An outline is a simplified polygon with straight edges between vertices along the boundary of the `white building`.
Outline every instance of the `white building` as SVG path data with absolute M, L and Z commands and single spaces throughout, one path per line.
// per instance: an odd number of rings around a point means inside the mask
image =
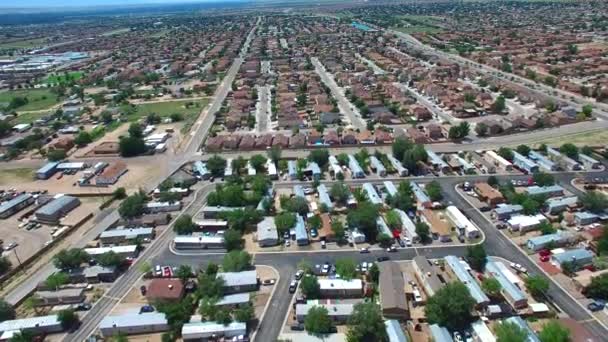
M 447 206 L 446 213 L 448 217 L 454 224 L 457 228 L 461 234 L 467 237 L 467 239 L 473 239 L 477 238 L 481 236 L 479 229 L 455 206 Z

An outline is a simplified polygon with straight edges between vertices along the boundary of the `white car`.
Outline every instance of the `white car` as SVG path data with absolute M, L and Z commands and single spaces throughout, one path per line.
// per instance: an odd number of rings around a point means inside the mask
M 404 239 L 406 246 L 410 247 L 411 245 L 412 247 L 412 242 L 410 238 L 406 237 Z
M 369 253 L 369 249 L 365 247 L 363 247 L 362 249 L 361 247 L 360 253 Z
M 524 273 L 524 274 L 527 273 L 527 269 L 520 264 L 511 262 L 509 266 L 519 272 Z
M 285 240 L 285 245 L 286 247 L 290 247 L 290 240 Z
M 330 266 L 328 264 L 324 264 L 321 271 L 322 274 L 328 274 L 329 272 Z

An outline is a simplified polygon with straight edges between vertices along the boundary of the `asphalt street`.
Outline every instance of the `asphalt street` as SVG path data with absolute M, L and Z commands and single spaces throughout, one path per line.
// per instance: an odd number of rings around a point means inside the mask
M 366 125 L 359 112 L 346 97 L 342 90 L 337 84 L 331 75 L 326 70 L 320 61 L 315 56 L 310 60 L 314 66 L 317 73 L 320 76 L 323 83 L 329 87 L 333 96 L 337 100 L 340 111 L 346 115 L 351 125 L 358 129 L 365 129 Z

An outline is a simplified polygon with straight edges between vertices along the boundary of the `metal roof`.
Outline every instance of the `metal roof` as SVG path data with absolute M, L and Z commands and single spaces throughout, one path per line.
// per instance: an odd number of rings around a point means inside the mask
M 521 317 L 517 316 L 513 316 L 508 318 L 504 321 L 511 323 L 512 323 L 517 325 L 528 333 L 528 335 L 526 339 L 527 342 L 540 342 L 540 340 L 534 332 L 530 327 Z
M 416 233 L 416 229 L 415 224 L 409 217 L 405 212 L 399 209 L 393 209 L 399 216 L 401 220 L 402 226 L 402 227 L 407 233 L 408 237 L 409 237 L 413 240 L 418 238 L 418 234 Z
M 210 336 L 214 334 L 221 334 L 233 336 L 247 333 L 246 332 L 246 323 L 238 322 L 232 322 L 226 325 L 212 321 L 205 322 L 185 323 L 182 328 L 182 336 L 187 337 L 192 334 L 203 334 L 206 336 Z
M 371 183 L 365 183 L 361 186 L 367 195 L 367 198 L 371 203 L 376 204 L 382 204 L 383 202 L 382 200 Z
M 149 325 L 158 325 L 167 324 L 167 319 L 164 313 L 156 312 L 149 313 L 132 313 L 121 315 L 107 316 L 103 318 L 99 325 L 99 329 L 118 328 L 122 328 L 137 327 Z
M 398 191 L 396 187 L 393 182 L 389 181 L 384 181 L 383 184 L 385 189 L 388 194 L 392 196 L 396 195 Z
M 217 273 L 217 278 L 223 278 L 225 282 L 225 285 L 231 287 L 235 286 L 252 285 L 257 284 L 257 273 L 254 269 L 249 271 L 235 272 L 227 272 Z
M 583 248 L 579 248 L 577 249 L 573 249 L 557 254 L 553 254 L 552 259 L 560 265 L 565 262 L 574 261 L 589 261 L 593 259 L 594 255 L 591 251 Z
M 430 198 L 428 196 L 424 191 L 418 184 L 414 182 L 410 182 L 410 186 L 418 202 L 423 203 L 431 202 Z
M 70 205 L 74 202 L 80 203 L 80 200 L 78 198 L 66 195 L 62 196 L 54 199 L 40 208 L 34 213 L 37 215 L 44 215 L 51 216 L 55 215 L 66 207 Z
M 383 216 L 379 216 L 376 220 L 377 228 L 380 234 L 385 234 L 389 236 L 390 237 L 392 237 L 392 232 L 382 217 Z
M 243 293 L 238 293 L 234 294 L 226 295 L 219 300 L 215 305 L 218 306 L 231 305 L 248 303 L 250 300 L 250 294 L 247 292 Z
M 479 342 L 495 342 L 496 338 L 495 337 L 491 331 L 483 321 L 479 320 L 474 322 L 471 325 L 474 334 L 477 337 Z
M 100 234 L 100 238 L 123 237 L 127 239 L 135 238 L 141 235 L 151 235 L 153 232 L 153 228 L 140 227 L 140 228 L 115 229 L 105 231 Z
M 489 261 L 486 265 L 485 269 L 487 273 L 489 273 L 500 283 L 502 288 L 508 295 L 515 302 L 527 299 L 526 295 L 514 284 L 510 281 L 506 275 L 504 274 L 502 269 L 498 267 L 494 261 Z
M 434 152 L 427 148 L 425 148 L 427 155 L 429 158 L 430 163 L 436 167 L 442 168 L 449 168 L 448 164 L 440 157 Z
M 198 235 L 179 235 L 174 238 L 174 243 L 177 244 L 191 243 L 208 244 L 224 244 L 224 237 L 221 235 L 210 236 Z
M 17 196 L 14 198 L 0 205 L 0 213 L 10 210 L 14 207 L 19 205 L 22 203 L 27 201 L 32 198 L 31 194 L 26 193 Z
M 502 204 L 498 204 L 495 210 L 496 214 L 500 215 L 503 214 L 507 214 L 518 213 L 523 211 L 523 206 L 516 204 L 508 204 L 500 203 Z
M 443 327 L 440 326 L 436 324 L 433 324 L 429 326 L 431 335 L 434 342 L 453 342 L 453 340 L 447 328 Z
M 321 290 L 332 290 L 336 289 L 343 290 L 363 290 L 363 283 L 361 279 L 353 279 L 349 280 L 339 279 L 317 279 Z
M 46 164 L 39 169 L 38 168 L 37 173 L 45 173 L 50 171 L 56 168 L 59 164 L 59 162 L 50 162 Z
M 308 235 L 306 230 L 304 221 L 301 215 L 296 215 L 296 223 L 295 228 L 296 240 L 306 240 L 308 239 Z
M 399 321 L 395 320 L 386 320 L 385 322 L 386 330 L 389 340 L 389 342 L 408 342 L 409 340 L 404 333 L 399 323 Z
M 364 175 L 364 171 L 363 170 L 356 159 L 351 155 L 348 155 L 349 161 L 349 165 L 348 163 L 349 168 L 354 175 L 360 177 Z
M 18 331 L 24 329 L 29 329 L 39 327 L 44 327 L 55 326 L 60 325 L 57 315 L 50 315 L 46 316 L 42 316 L 11 320 L 0 322 L 0 332 L 13 331 Z
M 302 186 L 300 185 L 294 185 L 293 192 L 295 197 L 300 197 L 305 198 L 305 194 Z
M 86 252 L 90 255 L 100 255 L 111 251 L 118 254 L 123 253 L 133 253 L 137 250 L 137 246 L 135 245 L 128 245 L 124 246 L 120 246 L 104 247 L 90 248 L 86 248 L 85 251 Z
M 375 156 L 371 156 L 369 157 L 370 163 L 376 170 L 376 173 L 380 174 L 381 173 L 386 172 L 386 169 L 380 160 L 378 160 Z
M 257 224 L 257 238 L 259 242 L 264 240 L 271 239 L 278 240 L 278 234 L 276 226 L 273 217 L 265 217 L 262 221 Z
M 458 279 L 468 288 L 469 292 L 477 304 L 485 303 L 489 302 L 489 298 L 485 294 L 477 283 L 468 272 L 463 265 L 463 263 L 466 264 L 466 262 L 460 260 L 456 257 L 451 255 L 444 258 L 446 262 L 452 270 Z
M 349 316 L 353 313 L 354 309 L 354 304 L 350 304 L 346 303 L 347 304 L 296 304 L 296 316 L 306 316 L 310 310 L 314 307 L 323 307 L 327 309 L 328 314 L 330 317 L 335 316 Z
M 563 189 L 564 190 L 561 186 L 557 185 L 554 185 L 550 186 L 532 186 L 525 188 L 525 192 L 530 195 L 542 195 L 556 193 L 563 193 Z
M 408 171 L 407 168 L 404 167 L 401 162 L 391 155 L 389 153 L 387 156 L 388 159 L 391 163 L 393 167 L 397 170 L 400 175 L 407 175 Z
M 317 188 L 319 199 L 321 203 L 326 205 L 330 211 L 333 209 L 333 204 L 330 197 L 327 189 L 325 185 L 324 184 L 320 184 Z

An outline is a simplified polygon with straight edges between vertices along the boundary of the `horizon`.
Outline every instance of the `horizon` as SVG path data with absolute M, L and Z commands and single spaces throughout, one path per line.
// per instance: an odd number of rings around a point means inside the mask
M 0 9 L 5 10 L 16 10 L 25 9 L 29 10 L 36 9 L 81 9 L 104 8 L 113 8 L 152 5 L 150 6 L 167 5 L 177 5 L 184 4 L 188 5 L 197 4 L 211 4 L 234 3 L 249 2 L 249 0 L 128 0 L 124 1 L 118 0 L 89 0 L 85 5 L 81 1 L 73 0 L 23 0 L 17 5 L 14 3 L 0 3 Z

